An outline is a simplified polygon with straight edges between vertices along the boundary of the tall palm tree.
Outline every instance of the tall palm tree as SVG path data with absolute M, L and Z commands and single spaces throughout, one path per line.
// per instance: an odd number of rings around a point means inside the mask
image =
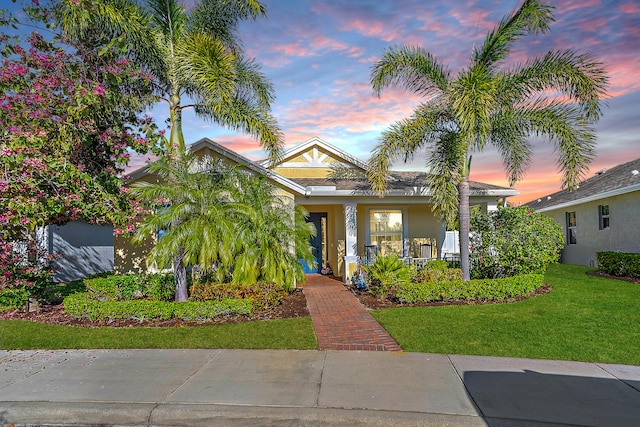
M 255 61 L 244 57 L 238 37 L 238 24 L 241 20 L 254 19 L 265 15 L 265 8 L 259 0 L 200 0 L 189 10 L 179 0 L 147 0 L 142 6 L 135 0 L 113 0 L 89 1 L 57 0 L 56 17 L 67 37 L 84 45 L 103 46 L 120 46 L 125 56 L 137 63 L 152 78 L 156 95 L 168 103 L 170 132 L 165 152 L 171 159 L 178 159 L 186 153 L 181 114 L 185 108 L 194 108 L 196 114 L 221 125 L 246 132 L 259 139 L 273 161 L 278 160 L 283 144 L 283 135 L 270 111 L 270 105 L 274 98 L 274 91 Z M 184 248 L 177 248 L 173 264 L 177 288 L 185 291 L 176 294 L 179 301 L 186 300 L 186 272 L 182 255 Z
M 525 35 L 548 32 L 555 8 L 544 0 L 524 0 L 523 4 L 504 18 L 486 37 L 483 45 L 473 51 L 469 65 L 454 75 L 430 53 L 420 47 L 404 46 L 389 48 L 372 68 L 371 81 L 375 93 L 380 97 L 383 87 L 397 85 L 424 96 L 427 100 L 417 107 L 410 117 L 395 123 L 384 132 L 370 159 L 368 177 L 373 189 L 381 195 L 385 192 L 391 164 L 398 159 L 411 160 L 421 148 L 427 151 L 426 163 L 430 171 L 427 184 L 431 191 L 435 210 L 449 224 L 457 215 L 459 220 L 461 261 L 464 279 L 469 280 L 469 177 L 472 153 L 481 151 L 488 145 L 495 147 L 501 155 L 510 186 L 520 180 L 530 165 L 532 152 L 530 136 L 545 138 L 555 145 L 558 169 L 563 173 L 563 188 L 575 188 L 593 158 L 595 141 L 594 124 L 600 117 L 600 99 L 606 92 L 607 77 L 602 65 L 588 54 L 567 50 L 551 51 L 522 63 L 504 65 L 513 44 Z

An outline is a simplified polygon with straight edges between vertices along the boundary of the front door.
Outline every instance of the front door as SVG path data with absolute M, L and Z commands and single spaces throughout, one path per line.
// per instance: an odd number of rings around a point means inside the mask
M 321 213 L 310 213 L 309 219 L 314 225 L 317 231 L 316 236 L 311 238 L 310 242 L 314 253 L 317 264 L 318 265 L 309 272 L 314 273 L 318 273 L 327 262 L 327 215 L 326 211 Z

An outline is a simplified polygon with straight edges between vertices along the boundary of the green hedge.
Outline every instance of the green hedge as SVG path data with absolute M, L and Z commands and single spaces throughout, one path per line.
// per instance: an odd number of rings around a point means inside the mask
M 226 315 L 250 315 L 252 311 L 252 305 L 250 300 L 228 299 L 218 301 L 196 302 L 175 302 L 142 300 L 124 301 L 100 301 L 93 299 L 89 293 L 77 293 L 64 298 L 65 311 L 72 316 L 94 320 L 139 319 L 167 319 L 176 318 L 186 320 L 203 320 Z
M 112 274 L 105 276 L 97 277 L 83 280 L 87 291 L 94 299 L 105 301 L 123 301 L 139 299 L 148 299 L 162 301 L 170 301 L 174 299 L 175 289 L 173 275 L 169 274 Z
M 400 301 L 410 303 L 429 302 L 449 300 L 490 301 L 506 299 L 529 294 L 542 285 L 544 275 L 538 274 L 526 274 L 512 277 L 493 279 L 477 279 L 464 282 L 460 280 L 435 283 L 417 283 L 413 282 L 399 285 L 396 291 L 396 296 Z
M 596 256 L 598 265 L 598 270 L 608 274 L 624 277 L 640 278 L 640 254 L 609 251 L 604 251 L 600 252 L 596 252 Z

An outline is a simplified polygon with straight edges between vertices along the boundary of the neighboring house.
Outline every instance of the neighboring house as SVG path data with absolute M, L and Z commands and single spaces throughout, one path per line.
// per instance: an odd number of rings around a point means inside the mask
M 295 204 L 303 206 L 310 213 L 310 221 L 314 223 L 318 232 L 312 241 L 319 269 L 330 264 L 335 274 L 349 280 L 356 270 L 358 259 L 379 254 L 394 253 L 407 258 L 441 258 L 447 234 L 445 226 L 432 211 L 432 203 L 429 190 L 425 186 L 425 174 L 420 172 L 393 172 L 387 193 L 382 198 L 371 191 L 365 176 L 367 165 L 349 154 L 319 138 L 315 137 L 288 150 L 277 164 L 271 165 L 267 162 L 254 162 L 206 138 L 189 147 L 198 156 L 216 156 L 266 177 L 282 190 L 282 195 L 291 198 Z M 124 237 L 115 237 L 115 271 L 120 272 L 138 271 L 144 268 L 144 256 L 149 248 L 132 246 Z M 493 210 L 508 197 L 518 194 L 517 190 L 471 181 L 471 205 L 479 205 L 485 210 Z M 150 179 L 145 167 L 131 174 L 131 182 Z
M 596 266 L 596 251 L 618 251 L 634 253 L 640 253 L 640 158 L 605 170 L 601 170 L 594 176 L 580 183 L 578 188 L 571 192 L 563 190 L 527 203 L 532 208 L 551 217 L 564 228 L 565 235 L 565 245 L 560 262 L 592 266 Z
M 85 278 L 93 274 L 114 271 L 114 243 L 113 230 L 112 226 L 93 225 L 80 221 L 73 221 L 63 226 L 51 225 L 44 228 L 43 233 L 39 238 L 49 254 L 61 254 L 54 263 L 55 271 L 53 280 L 57 282 L 63 282 Z

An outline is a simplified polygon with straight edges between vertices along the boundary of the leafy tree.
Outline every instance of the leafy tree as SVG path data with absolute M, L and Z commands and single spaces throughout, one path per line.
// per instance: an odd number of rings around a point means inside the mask
M 123 223 L 133 215 L 133 207 L 122 187 L 121 175 L 130 155 L 129 149 L 147 153 L 157 139 L 153 123 L 141 114 L 151 98 L 148 78 L 125 60 L 110 63 L 114 53 L 105 50 L 99 63 L 88 66 L 87 52 L 75 49 L 58 36 L 48 40 L 35 32 L 23 37 L 0 34 L 0 53 L 2 57 L 0 81 L 0 194 L 2 234 L 9 238 L 23 238 L 38 226 L 60 224 L 79 219 L 97 223 Z
M 270 111 L 270 104 L 274 98 L 273 89 L 254 60 L 245 58 L 238 39 L 237 25 L 241 20 L 252 19 L 265 15 L 265 7 L 257 0 L 200 0 L 189 10 L 177 0 L 147 0 L 142 7 L 136 0 L 105 0 L 98 2 L 83 0 L 57 0 L 57 16 L 66 35 L 85 44 L 101 46 L 118 45 L 124 50 L 124 55 L 151 75 L 156 95 L 168 103 L 170 111 L 169 123 L 170 133 L 167 143 L 167 154 L 178 163 L 186 151 L 182 126 L 182 111 L 186 108 L 194 108 L 196 114 L 221 125 L 246 132 L 256 137 L 267 150 L 272 161 L 278 158 L 283 144 L 283 137 Z M 176 294 L 181 302 L 187 299 L 186 272 L 182 258 L 183 248 L 176 248 L 173 266 L 177 289 L 184 290 Z M 179 223 L 177 217 L 172 226 Z
M 144 153 L 153 149 L 158 136 L 151 120 L 143 116 L 144 107 L 154 100 L 147 75 L 132 66 L 130 61 L 118 57 L 114 49 L 107 47 L 99 53 L 71 43 L 56 32 L 56 26 L 50 15 L 34 1 L 34 6 L 25 9 L 31 18 L 30 22 L 20 22 L 4 11 L 0 11 L 0 25 L 47 27 L 47 39 L 37 31 L 12 35 L 0 33 L 0 214 L 1 274 L 0 287 L 4 296 L 11 294 L 18 297 L 37 296 L 52 276 L 51 257 L 40 248 L 36 233 L 38 227 L 78 220 L 103 224 L 125 224 L 136 215 L 136 204 L 127 196 L 121 175 L 132 150 Z
M 296 280 L 303 280 L 304 274 L 299 258 L 309 261 L 313 259 L 309 239 L 314 231 L 312 225 L 306 222 L 305 212 L 299 207 L 295 209 L 277 194 L 277 189 L 262 178 L 223 166 L 222 161 L 200 160 L 186 152 L 178 162 L 163 158 L 148 167 L 160 180 L 156 183 L 143 182 L 134 184 L 132 192 L 152 202 L 157 212 L 145 217 L 134 236 L 134 242 L 141 242 L 159 230 L 165 230 L 148 255 L 149 264 L 161 267 L 170 263 L 177 251 L 183 250 L 182 257 L 186 265 L 197 266 L 196 272 L 201 276 L 212 278 L 219 282 L 229 281 L 236 284 L 247 285 L 264 282 L 292 287 Z
M 481 151 L 489 145 L 495 147 L 502 157 L 509 182 L 513 185 L 523 177 L 531 162 L 531 136 L 547 139 L 555 145 L 558 168 L 563 172 L 563 187 L 575 188 L 593 157 L 595 140 L 593 125 L 600 117 L 599 98 L 605 95 L 607 77 L 601 64 L 586 53 L 577 53 L 572 50 L 551 51 L 518 64 L 505 63 L 514 43 L 526 35 L 547 32 L 554 19 L 552 5 L 542 0 L 525 0 L 519 8 L 508 15 L 486 36 L 483 45 L 473 51 L 469 65 L 454 75 L 430 53 L 420 47 L 404 46 L 389 48 L 373 67 L 371 80 L 374 91 L 379 97 L 383 88 L 397 84 L 426 98 L 410 117 L 394 124 L 384 132 L 370 159 L 368 176 L 374 191 L 384 193 L 391 163 L 398 159 L 411 160 L 421 148 L 427 150 L 426 163 L 430 171 L 427 181 L 434 203 L 434 208 L 449 224 L 458 214 L 460 233 L 461 264 L 464 279 L 469 280 L 469 177 L 472 153 Z
M 487 213 L 476 210 L 471 217 L 471 276 L 479 279 L 499 277 L 506 277 L 534 273 L 544 273 L 548 265 L 558 261 L 560 252 L 564 245 L 564 239 L 562 229 L 553 219 L 537 212 L 526 206 L 519 207 L 506 207 Z

